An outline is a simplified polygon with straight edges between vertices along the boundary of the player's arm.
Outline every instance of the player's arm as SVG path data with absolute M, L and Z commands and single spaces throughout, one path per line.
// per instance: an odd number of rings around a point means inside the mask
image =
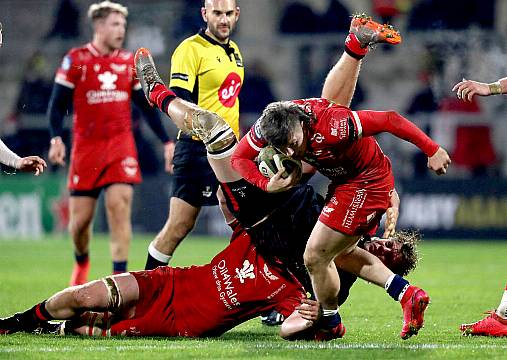
M 65 145 L 62 140 L 63 124 L 65 116 L 71 107 L 74 92 L 73 88 L 55 82 L 53 88 L 48 107 L 47 115 L 49 119 L 49 127 L 51 140 L 50 141 L 49 159 L 53 164 L 65 165 Z
M 445 174 L 448 167 L 451 162 L 450 158 L 446 151 L 436 143 L 414 124 L 396 112 L 394 111 L 374 111 L 367 110 L 363 111 L 351 112 L 355 122 L 355 126 L 361 128 L 362 136 L 372 136 L 384 132 L 388 132 L 398 137 L 415 145 L 428 156 L 428 167 L 437 173 L 438 175 Z
M 507 76 L 492 83 L 487 83 L 464 79 L 456 84 L 452 89 L 452 91 L 455 91 L 458 98 L 464 101 L 469 101 L 471 102 L 474 95 L 485 96 L 504 94 L 507 93 Z
M 315 335 L 314 329 L 314 325 L 320 317 L 320 306 L 318 302 L 310 299 L 302 299 L 301 303 L 290 316 L 287 317 L 280 327 L 279 335 L 286 340 L 304 340 L 302 339 L 310 340 L 314 339 Z

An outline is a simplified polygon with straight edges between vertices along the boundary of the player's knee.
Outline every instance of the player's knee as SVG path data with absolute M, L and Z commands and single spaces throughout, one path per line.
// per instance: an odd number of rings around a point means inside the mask
M 307 269 L 310 274 L 322 268 L 325 268 L 328 261 L 322 258 L 318 252 L 308 248 L 305 251 L 303 256 L 305 265 Z
M 91 219 L 71 218 L 68 225 L 68 230 L 72 237 L 75 238 L 83 236 L 87 232 L 88 232 L 91 225 Z

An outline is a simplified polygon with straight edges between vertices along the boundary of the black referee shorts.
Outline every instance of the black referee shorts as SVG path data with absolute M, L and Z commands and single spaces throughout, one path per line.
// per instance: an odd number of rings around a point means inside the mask
M 173 160 L 174 170 L 171 196 L 181 199 L 196 207 L 219 205 L 216 194 L 219 184 L 208 162 L 206 149 L 202 142 L 184 138 L 177 141 Z

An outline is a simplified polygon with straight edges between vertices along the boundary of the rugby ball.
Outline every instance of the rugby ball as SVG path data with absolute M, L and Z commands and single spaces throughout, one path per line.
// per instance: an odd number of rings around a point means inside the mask
M 301 161 L 292 158 L 282 153 L 278 150 L 272 146 L 267 146 L 261 149 L 258 155 L 257 160 L 259 170 L 265 177 L 269 178 L 273 177 L 283 166 L 285 168 L 285 172 L 282 175 L 283 178 L 287 178 L 291 174 L 294 172 L 297 172 L 298 181 L 301 176 L 302 172 L 302 166 Z

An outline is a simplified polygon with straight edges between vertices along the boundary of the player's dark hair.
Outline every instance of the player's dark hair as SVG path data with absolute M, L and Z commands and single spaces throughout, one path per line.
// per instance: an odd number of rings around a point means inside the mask
M 313 118 L 311 114 L 305 110 L 299 105 L 289 101 L 281 101 L 279 102 L 274 102 L 267 105 L 260 118 L 260 130 L 263 137 L 269 144 L 279 148 L 285 148 L 287 145 L 296 125 L 300 122 L 304 124 L 310 123 Z
M 401 244 L 400 253 L 401 251 L 401 261 L 390 268 L 393 272 L 402 276 L 406 276 L 413 270 L 416 268 L 419 258 L 417 246 L 420 241 L 421 237 L 419 232 L 413 231 L 398 231 L 391 239 Z

